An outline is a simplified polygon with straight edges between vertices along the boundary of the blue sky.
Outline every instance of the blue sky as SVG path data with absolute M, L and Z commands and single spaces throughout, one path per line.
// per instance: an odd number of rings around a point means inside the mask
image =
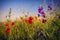
M 45 11 L 47 9 L 46 6 L 49 2 L 52 3 L 52 0 L 46 0 L 46 3 L 44 3 L 44 0 L 0 0 L 0 20 L 5 20 L 5 16 L 8 15 L 9 9 L 10 8 L 12 8 L 12 15 L 11 13 L 12 17 L 11 16 L 12 19 L 20 16 L 23 16 L 22 12 L 24 11 L 25 13 L 28 12 L 31 14 L 29 15 L 33 15 L 34 13 L 37 14 L 38 12 L 38 8 L 41 4 L 44 8 Z M 54 7 L 56 3 L 59 3 L 59 0 L 57 1 L 58 0 L 54 0 Z

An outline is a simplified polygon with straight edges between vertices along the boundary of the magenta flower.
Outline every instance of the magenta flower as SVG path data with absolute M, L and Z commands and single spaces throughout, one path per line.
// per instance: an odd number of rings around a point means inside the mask
M 43 10 L 41 13 L 43 18 L 45 18 L 45 14 Z
M 40 15 L 41 14 L 43 18 L 45 18 L 45 14 L 43 10 L 43 7 L 41 5 L 38 10 L 39 13 L 41 13 L 37 15 L 39 16 L 37 17 L 40 17 Z
M 52 10 L 52 9 L 51 5 L 48 5 L 48 10 Z
M 47 21 L 44 19 L 43 18 L 42 23 L 45 23 Z
M 41 13 L 41 14 L 45 14 L 43 10 Z
M 41 5 L 38 10 L 38 11 L 40 14 L 43 9 L 43 7 Z
M 43 16 L 43 18 L 47 17 L 44 15 L 46 14 L 41 15 Z
M 40 14 L 38 14 L 38 17 L 40 17 Z
M 42 10 L 38 9 L 38 12 L 41 13 L 41 11 Z

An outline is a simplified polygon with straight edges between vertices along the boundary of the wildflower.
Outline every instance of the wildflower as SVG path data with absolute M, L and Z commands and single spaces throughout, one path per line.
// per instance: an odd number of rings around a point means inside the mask
M 31 16 L 30 15 L 29 20 L 33 20 L 33 17 Z
M 45 23 L 47 21 L 44 19 L 43 18 L 42 23 Z
M 31 24 L 32 24 L 32 20 L 28 20 L 28 23 Z
M 9 26 L 6 30 L 6 34 L 9 34 L 10 33 L 10 29 Z
M 9 25 L 8 23 L 5 23 L 5 26 L 6 28 L 10 26 Z
M 40 14 L 38 14 L 38 17 L 40 17 Z
M 40 14 L 43 9 L 43 7 L 41 5 L 38 10 L 38 11 Z
M 46 14 L 41 15 L 43 16 L 43 18 L 47 17 L 44 15 Z
M 15 24 L 15 22 L 11 22 L 11 25 L 14 26 Z
M 45 14 L 43 10 L 41 13 L 41 14 Z
M 52 8 L 50 4 L 48 6 L 48 10 L 52 10 Z
M 34 17 L 30 16 L 27 21 L 28 21 L 29 24 L 32 24 L 33 18 Z
M 45 14 L 43 10 L 43 7 L 41 5 L 38 10 L 39 13 L 41 13 L 37 15 L 39 16 L 37 17 L 40 17 L 40 14 L 43 16 L 43 18 L 45 18 Z
M 38 12 L 41 13 L 41 9 L 38 9 Z
M 43 10 L 41 13 L 41 14 L 43 18 L 45 18 L 45 14 Z

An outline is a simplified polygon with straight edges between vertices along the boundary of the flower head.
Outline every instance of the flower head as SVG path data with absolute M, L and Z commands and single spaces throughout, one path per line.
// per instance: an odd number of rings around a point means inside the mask
M 32 20 L 28 20 L 28 23 L 31 24 L 32 24 Z
M 4 24 L 6 28 L 10 26 L 8 25 L 10 24 L 6 23 Z
M 9 26 L 6 30 L 6 34 L 9 34 L 10 33 L 10 29 Z
M 52 8 L 50 4 L 48 6 L 48 10 L 52 10 Z
M 41 15 L 43 16 L 43 18 L 47 17 L 44 15 L 46 14 Z
M 42 23 L 45 23 L 47 21 L 44 19 L 43 18 Z
M 30 15 L 29 20 L 33 20 L 33 17 L 31 16 Z
M 40 14 L 38 14 L 38 17 L 40 17 Z
M 11 25 L 14 26 L 15 24 L 15 22 L 11 22 Z
M 38 11 L 40 14 L 43 9 L 43 7 L 41 5 L 38 10 Z
M 43 10 L 41 13 L 41 14 L 45 14 Z

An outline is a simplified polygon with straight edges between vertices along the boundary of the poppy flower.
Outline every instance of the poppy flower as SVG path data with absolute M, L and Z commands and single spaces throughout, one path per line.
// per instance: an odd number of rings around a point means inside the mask
M 33 17 L 31 16 L 30 15 L 29 20 L 33 20 Z
M 32 24 L 32 20 L 28 20 L 28 23 L 31 24 Z
M 7 23 L 5 23 L 5 27 L 9 27 L 9 24 Z
M 43 18 L 42 23 L 45 23 L 47 21 L 44 19 Z
M 9 26 L 6 30 L 6 31 L 7 36 L 10 32 L 10 30 Z
M 15 24 L 15 22 L 11 22 L 11 25 L 14 26 Z

